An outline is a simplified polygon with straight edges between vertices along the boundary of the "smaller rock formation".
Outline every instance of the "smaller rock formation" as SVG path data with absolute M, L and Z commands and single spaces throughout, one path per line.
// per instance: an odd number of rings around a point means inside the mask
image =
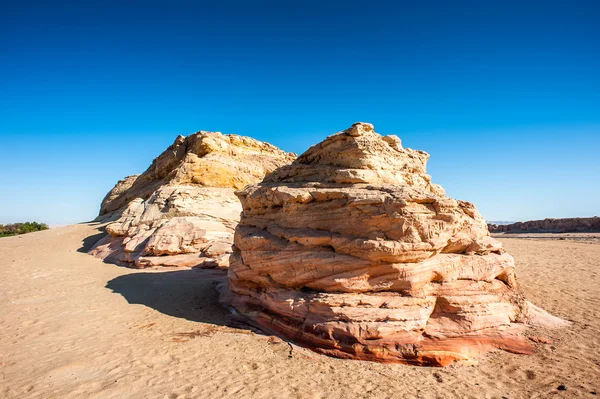
M 169 148 L 153 161 L 152 165 L 142 175 L 130 176 L 118 182 L 102 202 L 99 220 L 113 220 L 106 227 L 107 235 L 96 244 L 89 253 L 110 262 L 139 268 L 155 266 L 227 267 L 235 228 L 242 208 L 233 191 L 259 181 L 268 173 L 280 166 L 290 162 L 295 158 L 295 154 L 286 153 L 269 144 L 246 137 L 210 132 L 199 132 L 187 137 L 179 136 Z
M 235 231 L 234 248 L 228 273 L 230 302 L 250 323 L 327 355 L 345 358 L 424 365 L 443 366 L 498 347 L 516 353 L 532 353 L 533 347 L 520 331 L 525 322 L 555 327 L 566 323 L 531 304 L 519 293 L 513 259 L 489 233 L 485 222 L 472 203 L 448 198 L 426 173 L 427 152 L 403 148 L 398 137 L 377 135 L 370 124 L 358 123 L 313 146 L 291 164 L 277 169 L 263 180 L 236 193 L 243 204 L 242 217 Z
M 600 216 L 585 218 L 565 218 L 559 219 L 551 218 L 547 218 L 543 220 L 537 220 L 507 224 L 488 224 L 489 231 L 495 233 L 560 233 L 583 232 L 600 232 Z

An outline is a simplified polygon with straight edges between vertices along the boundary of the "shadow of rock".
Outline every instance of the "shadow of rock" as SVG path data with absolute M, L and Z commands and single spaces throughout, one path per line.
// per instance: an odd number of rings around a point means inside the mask
M 91 248 L 102 238 L 107 234 L 105 229 L 105 225 L 103 224 L 95 230 L 99 232 L 84 238 L 82 241 L 82 246 L 76 250 L 79 252 L 88 253 Z M 91 224 L 90 222 L 85 224 Z
M 156 310 L 164 314 L 193 321 L 232 327 L 239 327 L 233 320 L 232 314 L 219 303 L 219 294 L 215 288 L 218 284 L 226 282 L 226 270 L 186 269 L 184 270 L 154 272 L 148 271 L 123 275 L 109 281 L 106 286 L 114 292 L 121 295 L 131 304 L 140 304 Z

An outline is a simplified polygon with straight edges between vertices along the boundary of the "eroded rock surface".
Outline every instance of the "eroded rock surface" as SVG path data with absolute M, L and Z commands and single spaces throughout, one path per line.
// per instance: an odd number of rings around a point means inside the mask
M 432 183 L 426 172 L 427 153 L 403 148 L 398 137 L 377 135 L 370 124 L 358 123 L 312 147 L 291 164 L 277 169 L 261 182 L 236 192 L 243 205 L 242 219 L 235 231 L 234 247 L 229 272 L 229 300 L 240 313 L 262 329 L 275 333 L 325 354 L 346 358 L 443 366 L 494 348 L 499 348 L 518 353 L 532 353 L 532 345 L 519 333 L 523 322 L 557 327 L 566 323 L 527 302 L 519 292 L 513 259 L 489 233 L 485 222 L 472 203 L 447 198 L 441 187 Z
M 286 153 L 269 144 L 246 137 L 210 132 L 200 132 L 187 137 L 179 136 L 169 148 L 153 161 L 152 165 L 142 175 L 130 176 L 120 181 L 107 195 L 102 203 L 100 214 L 103 220 L 114 220 L 105 228 L 108 234 L 96 244 L 90 253 L 109 262 L 140 268 L 154 266 L 227 267 L 233 239 L 233 233 L 240 216 L 241 208 L 239 201 L 234 194 L 234 190 L 259 181 L 268 173 L 294 159 L 296 154 Z

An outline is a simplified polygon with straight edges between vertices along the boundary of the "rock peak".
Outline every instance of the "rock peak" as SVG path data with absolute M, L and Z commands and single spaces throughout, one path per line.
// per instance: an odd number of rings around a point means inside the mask
M 426 164 L 429 156 L 426 152 L 402 147 L 400 138 L 394 135 L 382 136 L 374 131 L 373 125 L 367 123 L 357 122 L 347 129 L 332 135 L 310 148 L 290 165 L 282 167 L 267 177 L 264 181 L 273 182 L 297 182 L 304 181 L 345 184 L 391 184 L 423 187 L 430 192 L 443 195 L 443 191 L 440 186 L 431 183 L 430 177 L 426 172 Z
M 133 198 L 147 199 L 159 187 L 167 185 L 187 185 L 204 187 L 241 189 L 246 185 L 260 181 L 264 176 L 279 167 L 290 162 L 296 158 L 296 153 L 287 153 L 272 145 L 249 137 L 217 132 L 200 131 L 187 136 L 179 135 L 171 146 L 158 156 L 144 173 L 123 180 L 109 192 L 102 202 L 100 215 L 124 209 Z
M 374 127 L 372 124 L 361 122 L 356 122 L 349 128 L 344 131 L 347 135 L 354 137 L 362 136 L 362 135 L 370 133 L 374 133 Z

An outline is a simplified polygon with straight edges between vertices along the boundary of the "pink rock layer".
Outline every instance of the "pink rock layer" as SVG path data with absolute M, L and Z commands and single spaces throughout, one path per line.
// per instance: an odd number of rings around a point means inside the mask
M 425 167 L 429 156 L 425 152 L 402 148 L 400 139 L 395 136 L 381 137 L 370 124 L 358 123 L 312 147 L 291 164 L 277 169 L 261 182 L 236 192 L 243 206 L 241 220 L 235 231 L 233 253 L 230 259 L 228 298 L 239 313 L 258 327 L 328 355 L 344 358 L 434 366 L 444 366 L 495 348 L 531 355 L 533 348 L 520 332 L 524 323 L 561 327 L 565 322 L 530 304 L 519 292 L 513 258 L 489 234 L 485 221 L 471 203 L 447 198 L 440 186 L 432 184 Z

